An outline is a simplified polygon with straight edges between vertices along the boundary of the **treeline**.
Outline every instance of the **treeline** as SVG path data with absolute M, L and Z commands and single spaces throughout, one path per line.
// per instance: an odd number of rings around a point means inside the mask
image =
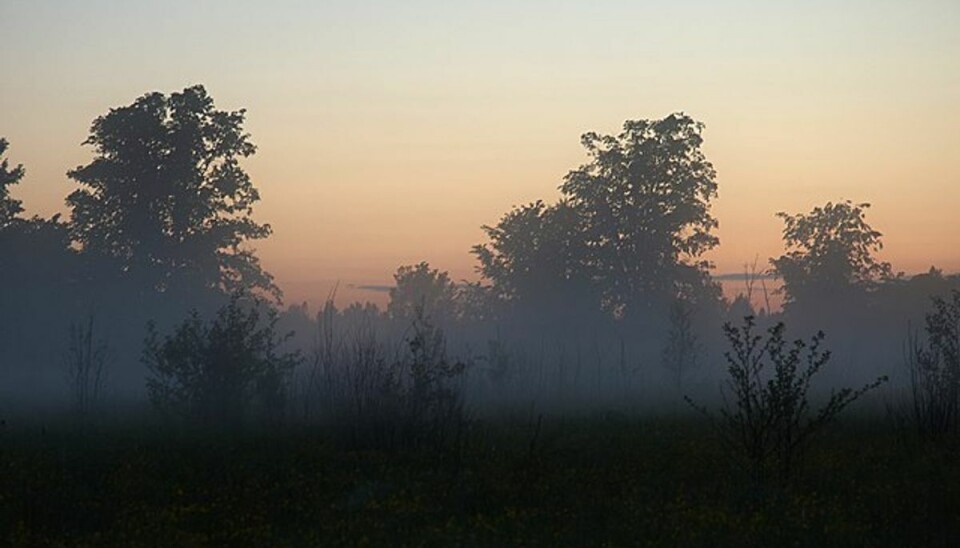
M 78 186 L 66 199 L 69 217 L 29 218 L 9 192 L 26 171 L 6 159 L 7 142 L 0 140 L 0 359 L 3 370 L 3 399 L 9 404 L 71 401 L 84 408 L 93 400 L 153 401 L 160 408 L 190 409 L 212 417 L 236 416 L 244 406 L 292 416 L 329 418 L 348 411 L 375 432 L 398 432 L 376 422 L 389 415 L 407 417 L 410 432 L 424 432 L 423 420 L 439 435 L 453 435 L 440 416 L 457 415 L 465 404 L 552 407 L 681 403 L 687 393 L 716 394 L 717 362 L 725 347 L 721 325 L 751 316 L 765 329 L 783 321 L 800 337 L 823 329 L 834 352 L 833 381 L 858 385 L 884 374 L 908 383 L 911 369 L 903 364 L 904 341 L 929 351 L 922 329 L 933 299 L 960 289 L 960 277 L 935 270 L 913 277 L 902 276 L 876 257 L 882 235 L 866 222 L 867 204 L 839 200 L 800 214 L 782 213 L 785 254 L 745 273 L 748 293 L 726 300 L 703 255 L 720 244 L 710 203 L 718 194 L 717 173 L 702 151 L 704 126 L 681 112 L 659 120 L 627 121 L 618 135 L 585 134 L 582 139 L 589 160 L 563 177 L 557 203 L 538 201 L 509 210 L 495 225 L 483 227 L 489 240 L 474 247 L 480 282 L 459 282 L 426 263 L 399 267 L 386 310 L 359 303 L 338 311 L 331 302 L 315 313 L 302 304 L 280 310 L 282 294 L 249 245 L 270 235 L 272 228 L 251 218 L 259 194 L 240 162 L 257 151 L 243 127 L 244 111 L 219 111 L 201 85 L 170 94 L 149 93 L 94 120 L 85 144 L 93 150 L 93 160 L 66 173 Z M 770 274 L 781 280 L 783 309 L 775 312 L 751 295 Z

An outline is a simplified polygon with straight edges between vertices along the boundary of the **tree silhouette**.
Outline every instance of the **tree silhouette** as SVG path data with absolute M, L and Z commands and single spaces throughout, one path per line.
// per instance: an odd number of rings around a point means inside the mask
M 180 284 L 231 291 L 240 288 L 259 288 L 279 292 L 251 250 L 241 247 L 246 241 L 264 238 L 270 234 L 269 225 L 255 223 L 249 216 L 260 195 L 238 161 L 255 153 L 255 147 L 243 131 L 244 110 L 230 112 L 217 110 L 204 88 L 198 85 L 168 96 L 155 92 L 141 96 L 132 105 L 113 109 L 95 120 L 85 144 L 93 146 L 97 156 L 88 164 L 67 173 L 82 186 L 66 198 L 72 210 L 71 233 L 85 253 L 109 259 L 126 275 L 142 277 L 153 289 L 164 290 Z
M 0 137 L 0 284 L 8 289 L 8 295 L 18 291 L 11 290 L 13 284 L 20 288 L 35 286 L 40 282 L 63 276 L 63 269 L 73 254 L 69 248 L 69 238 L 66 226 L 59 219 L 59 213 L 48 220 L 38 217 L 25 218 L 21 216 L 23 212 L 22 202 L 11 197 L 9 187 L 19 183 L 25 175 L 25 168 L 19 164 L 11 169 L 8 159 L 2 158 L 10 143 Z
M 401 266 L 394 275 L 395 285 L 389 292 L 390 298 L 387 311 L 392 318 L 411 321 L 419 314 L 427 316 L 435 322 L 440 324 L 457 316 L 457 299 L 458 293 L 456 285 L 451 281 L 447 272 L 442 272 L 437 269 L 431 269 L 427 262 L 422 262 L 416 265 Z
M 566 201 L 550 206 L 538 201 L 509 211 L 495 227 L 483 226 L 490 243 L 474 246 L 473 251 L 480 263 L 479 270 L 485 278 L 493 282 L 492 290 L 495 298 L 541 309 L 552 309 L 559 298 L 569 303 L 579 296 L 588 294 L 592 283 L 585 258 L 587 253 L 582 237 L 584 229 L 580 213 Z
M 719 225 L 710 214 L 710 200 L 717 196 L 716 172 L 701 150 L 703 125 L 681 112 L 658 120 L 625 121 L 621 134 L 614 136 L 588 133 L 580 139 L 592 160 L 566 176 L 561 190 L 585 217 L 587 246 L 591 253 L 589 260 L 593 265 L 604 289 L 606 299 L 612 308 L 626 312 L 632 307 L 652 304 L 681 295 L 691 296 L 708 283 L 709 262 L 698 259 L 701 255 L 719 244 L 719 239 L 710 232 Z
M 25 173 L 24 166 L 20 165 L 10 168 L 8 160 L 3 157 L 6 152 L 9 145 L 8 141 L 4 138 L 0 138 L 0 229 L 8 227 L 13 223 L 15 218 L 23 211 L 21 201 L 14 199 L 10 196 L 8 187 L 19 183 Z
M 781 212 L 776 215 L 784 220 L 783 238 L 788 252 L 771 261 L 775 274 L 783 279 L 783 290 L 788 304 L 808 298 L 835 298 L 854 290 L 870 289 L 878 282 L 893 276 L 890 264 L 876 259 L 873 254 L 882 248 L 881 234 L 865 222 L 865 210 L 870 207 L 868 203 L 854 204 L 848 200 L 836 204 L 829 202 L 821 207 L 816 207 L 808 214 L 791 215 Z
M 602 306 L 620 317 L 652 307 L 664 312 L 672 299 L 714 299 L 720 294 L 708 277 L 709 262 L 699 258 L 720 242 L 711 232 L 719 224 L 710 214 L 710 200 L 717 196 L 716 172 L 701 150 L 703 125 L 681 112 L 659 120 L 626 121 L 619 135 L 585 134 L 581 140 L 591 161 L 568 173 L 560 187 L 564 199 L 554 207 L 538 202 L 509 212 L 496 227 L 484 227 L 492 243 L 473 248 L 481 263 L 480 271 L 511 296 L 531 288 L 535 291 L 553 290 L 556 281 L 576 281 L 597 290 Z

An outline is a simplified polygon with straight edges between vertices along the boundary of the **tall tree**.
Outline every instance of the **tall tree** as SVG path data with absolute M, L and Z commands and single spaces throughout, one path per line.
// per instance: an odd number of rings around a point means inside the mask
M 791 215 L 780 211 L 777 216 L 784 220 L 783 238 L 788 252 L 771 261 L 774 273 L 783 280 L 783 290 L 788 304 L 807 299 L 837 298 L 842 295 L 873 288 L 877 282 L 893 277 L 891 265 L 876 258 L 874 254 L 882 248 L 881 233 L 873 229 L 865 220 L 865 210 L 871 206 L 867 203 L 855 204 L 848 200 L 814 208 L 810 213 Z
M 627 121 L 618 135 L 585 134 L 581 140 L 591 160 L 567 174 L 560 188 L 563 195 L 560 205 L 549 207 L 539 203 L 512 211 L 495 228 L 485 227 L 492 243 L 473 248 L 481 263 L 480 271 L 497 284 L 505 285 L 508 292 L 516 292 L 524 285 L 545 289 L 541 282 L 546 279 L 586 280 L 599 295 L 602 306 L 618 315 L 640 314 L 641 310 L 653 307 L 665 313 L 670 302 L 678 298 L 694 300 L 719 296 L 707 273 L 712 264 L 700 257 L 720 242 L 712 232 L 719 224 L 710 214 L 710 201 L 717 196 L 716 172 L 701 150 L 703 125 L 681 112 L 658 120 Z M 550 263 L 553 277 L 543 277 L 544 269 L 540 265 Z
M 279 294 L 269 274 L 263 271 L 256 256 L 243 243 L 267 237 L 271 231 L 269 225 L 256 223 L 251 217 L 253 205 L 260 195 L 239 161 L 256 151 L 242 127 L 246 111 L 218 111 L 203 87 L 198 85 L 169 95 L 153 92 L 140 97 L 131 105 L 112 109 L 94 121 L 85 144 L 95 147 L 95 159 L 67 174 L 82 186 L 66 198 L 72 211 L 71 232 L 84 253 L 112 260 L 122 273 L 145 280 L 153 289 L 164 290 L 184 284 L 228 291 L 240 288 L 260 288 Z
M 560 189 L 585 216 L 587 229 L 585 238 L 592 253 L 589 259 L 601 281 L 609 307 L 627 312 L 633 307 L 655 304 L 681 296 L 692 297 L 708 284 L 709 262 L 700 258 L 702 254 L 718 245 L 720 240 L 710 232 L 719 225 L 710 213 L 710 201 L 717 196 L 716 172 L 701 150 L 703 125 L 682 112 L 657 120 L 638 120 L 625 122 L 621 133 L 615 136 L 586 133 L 581 140 L 591 160 L 567 175 Z

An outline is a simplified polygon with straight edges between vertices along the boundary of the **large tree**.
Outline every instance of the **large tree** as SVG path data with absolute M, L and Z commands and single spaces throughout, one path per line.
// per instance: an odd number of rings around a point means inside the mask
M 668 303 L 677 298 L 696 300 L 716 297 L 717 291 L 707 275 L 711 264 L 701 256 L 720 243 L 712 231 L 719 224 L 710 214 L 710 201 L 717 196 L 716 172 L 701 150 L 703 125 L 682 113 L 655 120 L 626 121 L 619 135 L 585 134 L 581 140 L 591 160 L 567 174 L 560 188 L 564 198 L 555 207 L 537 203 L 515 210 L 504 217 L 496 227 L 484 227 L 492 242 L 473 248 L 481 263 L 480 271 L 508 294 L 549 291 L 559 287 L 556 281 L 573 282 L 598 294 L 602 306 L 618 315 L 638 314 L 652 307 L 666 312 Z
M 71 233 L 85 254 L 108 259 L 123 273 L 143 281 L 158 291 L 184 285 L 229 291 L 240 288 L 258 288 L 277 292 L 269 275 L 261 269 L 258 259 L 243 243 L 270 235 L 270 225 L 256 223 L 251 217 L 253 204 L 259 200 L 259 193 L 239 162 L 256 151 L 243 129 L 245 111 L 218 111 L 203 87 L 198 85 L 170 95 L 148 93 L 127 106 L 112 109 L 94 121 L 85 144 L 94 146 L 95 158 L 89 163 L 67 173 L 82 186 L 66 198 L 72 212 Z
M 774 273 L 783 280 L 783 290 L 788 304 L 803 300 L 834 299 L 873 288 L 877 283 L 893 276 L 890 264 L 877 259 L 874 254 L 882 248 L 881 233 L 873 229 L 865 220 L 865 210 L 871 206 L 867 203 L 855 204 L 848 200 L 813 208 L 810 213 L 791 215 L 781 212 L 776 215 L 784 221 L 783 237 L 787 252 L 771 261 Z

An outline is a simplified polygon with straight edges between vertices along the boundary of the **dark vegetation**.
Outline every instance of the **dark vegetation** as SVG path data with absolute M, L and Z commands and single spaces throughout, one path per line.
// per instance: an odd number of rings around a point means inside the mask
M 960 471 L 956 457 L 960 424 L 960 277 L 935 270 L 908 278 L 877 258 L 882 235 L 865 221 L 868 204 L 832 201 L 805 214 L 783 214 L 785 253 L 764 268 L 744 268 L 745 293 L 725 299 L 703 254 L 719 245 L 710 207 L 719 190 L 715 170 L 702 152 L 703 126 L 685 114 L 626 122 L 619 135 L 584 134 L 588 162 L 563 177 L 560 200 L 516 206 L 485 231 L 489 241 L 474 247 L 480 282 L 458 282 L 427 263 L 399 267 L 386 310 L 358 303 L 339 310 L 331 299 L 315 315 L 304 305 L 288 305 L 249 244 L 269 236 L 271 228 L 252 219 L 259 194 L 240 162 L 257 150 L 243 129 L 244 111 L 218 111 L 202 86 L 171 94 L 151 93 L 95 119 L 90 131 L 93 160 L 67 173 L 79 186 L 67 199 L 69 217 L 27 218 L 9 191 L 26 172 L 6 159 L 8 143 L 0 139 L 0 500 L 0 521 L 6 544 L 27 546 L 464 544 L 471 545 L 952 545 L 959 535 Z M 766 280 L 779 278 L 783 308 L 772 310 Z

